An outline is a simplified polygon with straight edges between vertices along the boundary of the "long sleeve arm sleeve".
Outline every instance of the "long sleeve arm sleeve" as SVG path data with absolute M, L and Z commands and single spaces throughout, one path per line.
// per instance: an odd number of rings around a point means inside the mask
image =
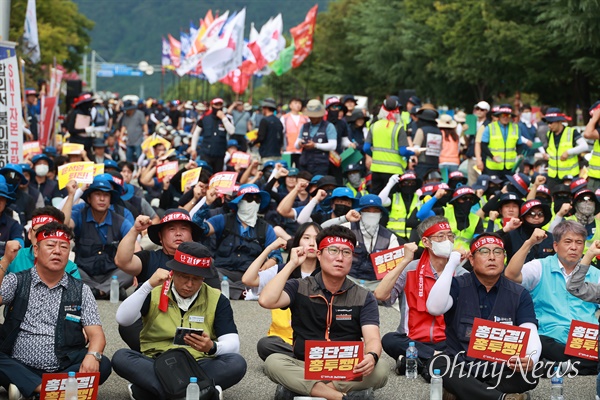
M 125 300 L 123 302 L 119 307 L 116 314 L 116 321 L 123 326 L 130 326 L 141 317 L 141 312 L 140 312 L 145 300 L 152 290 L 153 288 L 147 280 L 142 286 Z
M 450 291 L 452 283 L 452 279 L 455 271 L 460 262 L 460 253 L 456 252 L 452 252 L 448 261 L 442 273 L 432 288 L 430 292 L 426 303 L 428 312 L 432 315 L 436 316 L 441 315 L 448 311 L 453 306 L 453 300 L 450 294 Z

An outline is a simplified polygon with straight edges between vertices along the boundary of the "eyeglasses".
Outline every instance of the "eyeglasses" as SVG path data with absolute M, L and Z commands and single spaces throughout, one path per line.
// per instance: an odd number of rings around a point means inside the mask
M 452 241 L 454 241 L 456 237 L 457 236 L 453 233 L 449 233 L 445 234 L 441 233 L 443 234 L 434 235 L 427 237 L 431 240 L 438 242 L 440 242 L 446 239 Z
M 252 194 L 248 195 L 248 194 L 243 197 L 243 200 L 247 201 L 249 203 L 253 202 L 257 203 L 261 203 L 261 196 L 256 194 Z
M 353 256 L 353 254 L 352 250 L 348 249 L 341 249 L 337 247 L 331 246 L 327 247 L 326 248 L 326 249 L 329 255 L 333 256 L 337 256 L 341 253 L 343 257 L 344 258 L 348 258 Z
M 493 255 L 497 257 L 504 256 L 505 252 L 506 251 L 502 248 L 498 247 L 493 249 L 494 250 L 487 248 L 484 247 L 477 250 L 475 253 L 479 253 L 482 257 L 489 257 L 492 252 L 494 254 Z
M 526 215 L 527 216 L 534 218 L 540 217 L 541 218 L 545 217 L 544 216 L 544 212 L 543 211 L 539 211 L 537 212 L 531 212 Z

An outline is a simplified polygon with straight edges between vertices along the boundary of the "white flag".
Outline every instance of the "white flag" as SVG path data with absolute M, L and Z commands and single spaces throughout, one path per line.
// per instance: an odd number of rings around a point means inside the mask
M 36 11 L 36 0 L 28 0 L 24 28 L 23 43 L 24 41 L 25 52 L 33 63 L 38 63 L 40 60 L 40 50 L 38 38 L 38 33 Z

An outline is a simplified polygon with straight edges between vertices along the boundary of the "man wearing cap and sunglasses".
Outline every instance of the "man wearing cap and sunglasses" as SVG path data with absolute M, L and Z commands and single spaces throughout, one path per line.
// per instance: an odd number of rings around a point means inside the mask
M 524 400 L 529 399 L 527 391 L 536 388 L 538 381 L 530 374 L 540 357 L 541 345 L 537 330 L 537 321 L 531 296 L 526 289 L 503 276 L 505 251 L 504 243 L 498 235 L 485 233 L 471 241 L 469 260 L 473 268 L 472 272 L 458 276 L 454 276 L 455 271 L 461 261 L 461 254 L 457 252 L 452 253 L 443 271 L 431 289 L 426 303 L 428 312 L 433 316 L 445 315 L 446 349 L 442 355 L 434 357 L 428 367 L 431 372 L 434 368 L 447 372 L 442 376 L 444 389 L 461 399 L 507 399 Z M 525 357 L 512 356 L 505 364 L 500 373 L 498 364 L 474 359 L 466 356 L 473 327 L 474 317 L 526 328 L 530 331 Z M 527 380 L 522 374 L 519 368 L 524 368 L 527 373 Z M 474 362 L 479 362 L 482 367 L 472 368 Z
M 131 397 L 138 400 L 145 400 L 154 398 L 163 399 L 168 398 L 155 372 L 153 358 L 170 349 L 181 346 L 173 344 L 177 328 L 190 328 L 203 330 L 201 332 L 187 333 L 183 337 L 185 348 L 196 360 L 198 365 L 219 389 L 224 390 L 238 383 L 246 373 L 246 362 L 239 352 L 240 341 L 230 302 L 218 289 L 210 288 L 204 280 L 215 276 L 211 254 L 206 246 L 193 242 L 182 242 L 176 250 L 173 258 L 165 264 L 171 271 L 159 268 L 153 274 L 139 289 L 120 305 L 116 315 L 117 323 L 127 326 L 134 323 L 142 316 L 144 329 L 140 333 L 141 352 L 128 349 L 120 349 L 113 355 L 113 365 L 115 372 L 133 384 L 129 388 Z

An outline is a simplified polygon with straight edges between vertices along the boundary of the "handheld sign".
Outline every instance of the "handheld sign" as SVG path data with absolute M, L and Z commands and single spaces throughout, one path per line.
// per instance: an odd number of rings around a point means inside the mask
M 23 145 L 23 155 L 25 158 L 29 155 L 34 155 L 41 154 L 42 152 L 39 141 L 33 141 L 29 142 L 24 142 Z
M 467 356 L 487 361 L 498 362 L 504 362 L 515 355 L 519 357 L 525 357 L 530 331 L 529 329 L 478 318 L 475 318 L 470 336 L 470 341 Z
M 234 192 L 235 183 L 237 179 L 238 173 L 236 172 L 220 172 L 213 175 L 210 180 L 209 184 L 209 188 L 215 188 L 218 194 L 230 194 Z
M 83 184 L 93 183 L 94 173 L 94 162 L 75 162 L 73 163 L 69 163 L 58 167 L 58 185 L 59 189 L 63 189 L 69 181 L 74 180 L 78 183 Z
M 68 376 L 68 373 L 47 373 L 42 375 L 42 380 L 40 396 L 41 399 L 65 399 L 65 387 Z M 86 373 L 76 372 L 76 378 L 78 385 L 78 400 L 97 400 L 100 372 L 90 373 Z
M 404 250 L 403 246 L 374 253 L 370 255 L 376 277 L 377 280 L 381 280 L 392 270 L 400 263 L 404 256 Z
M 304 378 L 307 380 L 317 380 L 321 381 L 341 380 L 362 381 L 362 375 L 353 373 L 353 369 L 364 359 L 364 343 L 361 341 L 316 341 L 310 340 L 305 342 L 305 351 L 306 357 Z
M 571 324 L 564 354 L 568 355 L 591 360 L 598 360 L 598 324 L 594 324 L 577 320 L 573 320 Z
M 179 166 L 177 161 L 172 161 L 165 163 L 158 165 L 156 171 L 157 177 L 159 182 L 163 182 L 164 178 L 169 178 L 175 175 L 179 170 Z
M 93 175 L 94 177 L 100 175 L 104 173 L 104 164 L 94 164 L 94 170 Z
M 64 143 L 62 149 L 62 155 L 76 154 L 80 154 L 84 149 L 84 145 L 83 144 L 71 143 Z
M 197 184 L 203 167 L 198 167 L 193 169 L 186 171 L 182 173 L 181 184 L 181 191 L 185 193 L 186 189 Z
M 250 164 L 251 159 L 251 155 L 250 154 L 238 151 L 233 153 L 232 156 L 231 160 L 231 164 L 235 165 L 239 165 L 242 168 L 247 168 Z

